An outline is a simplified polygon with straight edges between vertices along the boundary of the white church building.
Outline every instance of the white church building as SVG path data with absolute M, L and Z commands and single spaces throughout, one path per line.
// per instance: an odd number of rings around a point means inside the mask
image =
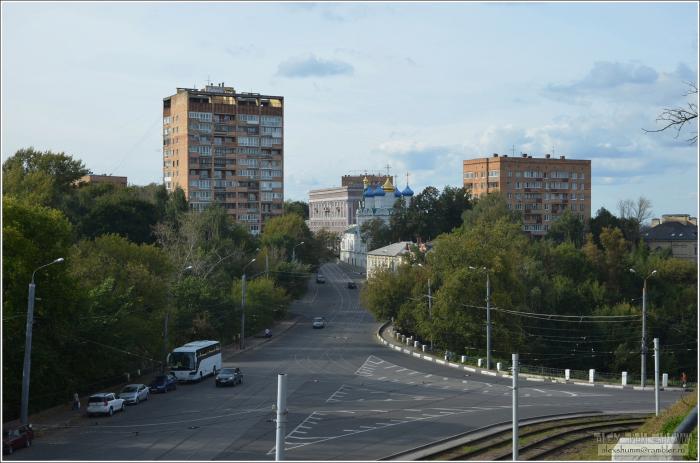
M 363 181 L 363 195 L 355 215 L 356 223 L 347 228 L 341 237 L 340 250 L 340 261 L 345 262 L 353 266 L 366 270 L 367 264 L 367 243 L 363 242 L 360 231 L 363 224 L 374 219 L 379 219 L 388 225 L 393 211 L 393 207 L 396 200 L 403 198 L 407 207 L 409 205 L 414 194 L 407 183 L 406 188 L 402 191 L 394 187 L 389 176 L 382 186 L 370 184 L 366 177 Z

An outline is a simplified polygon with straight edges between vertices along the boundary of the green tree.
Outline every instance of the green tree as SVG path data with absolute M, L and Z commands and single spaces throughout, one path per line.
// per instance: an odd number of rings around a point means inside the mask
M 577 247 L 582 246 L 584 239 L 584 224 L 570 209 L 566 209 L 550 226 L 548 233 L 546 235 L 546 239 L 550 239 L 558 243 L 567 242 L 567 241 L 572 243 Z
M 363 242 L 367 243 L 367 249 L 371 251 L 385 246 L 392 243 L 391 230 L 381 219 L 376 218 L 363 223 L 360 228 L 360 232 Z
M 72 265 L 68 252 L 72 232 L 70 224 L 60 211 L 35 204 L 9 196 L 3 196 L 3 305 L 2 309 L 3 319 L 3 411 L 6 419 L 18 416 L 22 377 L 27 307 L 27 290 L 34 270 L 63 256 L 67 261 L 36 272 L 34 279 L 36 286 L 36 296 L 34 312 L 34 331 L 32 357 L 32 378 L 57 377 L 53 382 L 37 381 L 32 383 L 32 401 L 30 405 L 30 413 L 51 404 L 57 389 L 67 381 L 66 376 L 60 371 L 62 347 L 70 338 L 70 315 L 77 313 L 75 299 L 77 295 L 73 281 L 66 276 L 66 267 Z
M 82 162 L 64 153 L 55 153 L 51 151 L 40 152 L 31 148 L 19 150 L 3 163 L 3 194 L 24 198 L 35 204 L 39 204 L 56 208 L 59 207 L 66 194 L 74 187 L 74 183 L 89 172 Z
M 309 204 L 305 202 L 301 201 L 296 201 L 286 200 L 284 204 L 284 214 L 291 214 L 291 213 L 299 215 L 302 219 L 307 220 L 309 219 Z

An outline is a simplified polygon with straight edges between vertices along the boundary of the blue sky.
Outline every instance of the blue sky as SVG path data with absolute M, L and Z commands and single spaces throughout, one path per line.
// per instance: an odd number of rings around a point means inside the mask
M 656 129 L 655 117 L 665 107 L 686 105 L 684 80 L 698 81 L 698 3 L 207 3 L 27 3 L 2 2 L 2 159 L 27 146 L 64 152 L 82 160 L 92 172 L 127 176 L 133 185 L 162 181 L 162 98 L 174 93 L 176 87 L 203 86 L 208 79 L 246 91 L 285 96 L 285 198 L 308 201 L 308 190 L 339 185 L 342 174 L 383 171 L 388 163 L 403 187 L 407 171 L 415 192 L 427 186 L 461 185 L 461 160 L 514 151 L 541 157 L 546 153 L 593 160 L 593 212 L 603 206 L 616 213 L 618 200 L 648 196 L 656 213 L 698 213 L 698 148 L 685 142 L 697 125 L 674 139 L 674 133 L 646 134 L 641 128 Z

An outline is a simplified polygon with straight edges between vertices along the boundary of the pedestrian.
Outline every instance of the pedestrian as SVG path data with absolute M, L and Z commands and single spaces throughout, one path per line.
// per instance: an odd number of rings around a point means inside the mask
M 73 410 L 80 410 L 80 402 L 78 393 L 76 391 L 73 396 L 73 407 L 72 405 Z
M 682 372 L 681 375 L 681 379 L 682 387 L 685 388 L 686 388 L 687 380 L 687 376 L 685 372 Z

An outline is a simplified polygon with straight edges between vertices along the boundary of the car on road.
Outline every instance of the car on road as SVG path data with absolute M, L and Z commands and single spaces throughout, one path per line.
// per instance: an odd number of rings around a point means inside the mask
M 122 389 L 118 396 L 119 398 L 124 399 L 127 404 L 132 403 L 137 404 L 141 401 L 146 401 L 149 397 L 149 389 L 146 385 L 142 384 L 129 384 Z
M 118 411 L 125 411 L 125 400 L 116 396 L 114 393 L 98 393 L 90 396 L 88 400 L 87 413 L 89 417 L 96 414 L 103 414 L 111 416 Z
M 160 392 L 165 393 L 171 390 L 176 390 L 177 385 L 177 381 L 173 373 L 169 373 L 166 375 L 160 375 L 156 376 L 149 386 L 150 392 Z
M 30 447 L 34 437 L 34 432 L 30 425 L 26 426 L 21 426 L 18 428 L 4 430 L 3 435 L 3 453 L 12 454 L 17 449 Z
M 325 277 L 321 274 L 317 274 L 316 279 L 316 283 L 322 284 L 326 282 Z
M 356 289 L 357 287 L 355 282 L 351 281 L 347 283 L 347 288 L 350 289 Z
M 215 387 L 224 386 L 234 386 L 242 383 L 242 379 L 243 375 L 239 368 L 223 368 L 218 374 L 215 379 Z
M 319 328 L 324 328 L 326 323 L 324 318 L 322 317 L 315 317 L 314 319 L 313 317 L 312 325 L 314 329 Z

